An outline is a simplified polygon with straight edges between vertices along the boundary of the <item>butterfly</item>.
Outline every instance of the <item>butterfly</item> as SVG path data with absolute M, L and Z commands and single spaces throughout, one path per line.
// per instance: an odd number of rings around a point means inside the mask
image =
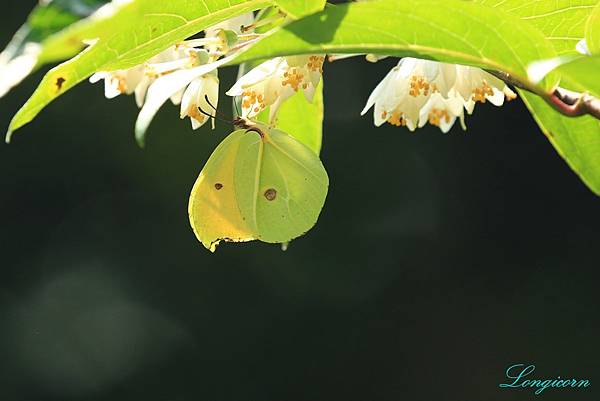
M 257 240 L 269 243 L 286 243 L 306 233 L 315 225 L 325 202 L 328 190 L 329 180 L 326 170 L 315 152 L 285 132 L 238 117 L 234 122 L 238 128 L 220 143 L 209 158 L 194 185 L 190 197 L 188 210 L 191 225 L 198 240 L 213 253 L 220 242 L 244 242 Z

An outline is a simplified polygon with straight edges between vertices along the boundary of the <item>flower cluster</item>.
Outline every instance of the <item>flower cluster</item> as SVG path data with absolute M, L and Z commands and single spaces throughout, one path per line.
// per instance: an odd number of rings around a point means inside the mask
M 301 89 L 307 101 L 312 102 L 316 88 L 320 82 L 323 70 L 324 57 L 317 55 L 278 57 L 264 62 L 241 77 L 233 87 L 226 94 L 230 96 L 241 96 L 242 118 L 253 118 L 269 106 L 270 122 L 273 120 L 281 104 Z
M 142 141 L 146 131 L 155 114 L 166 101 L 170 99 L 174 105 L 179 105 L 181 119 L 189 117 L 194 130 L 205 124 L 216 113 L 219 97 L 219 82 L 217 68 L 230 60 L 229 52 L 233 50 L 239 39 L 247 37 L 254 39 L 257 35 L 245 34 L 254 24 L 253 14 L 248 14 L 228 20 L 207 29 L 204 38 L 188 40 L 168 49 L 141 65 L 125 70 L 95 73 L 89 80 L 93 83 L 104 80 L 105 96 L 110 99 L 123 94 L 134 94 L 138 105 L 141 109 L 136 125 L 136 137 Z M 274 58 L 259 65 L 240 78 L 236 84 L 226 93 L 230 96 L 241 97 L 242 117 L 251 119 L 269 106 L 271 122 L 275 117 L 279 106 L 298 91 L 302 90 L 307 100 L 312 102 L 315 90 L 321 79 L 324 57 L 317 55 L 306 55 Z
M 402 59 L 387 75 L 373 91 L 362 113 L 363 115 L 374 106 L 374 124 L 379 126 L 386 122 L 396 126 L 405 126 L 412 131 L 428 123 L 437 126 L 444 132 L 448 132 L 458 118 L 464 130 L 464 111 L 471 115 L 476 104 L 488 101 L 496 106 L 501 106 L 505 99 L 512 100 L 517 96 L 504 82 L 479 68 L 411 58 L 407 57 Z
M 209 120 L 207 114 L 215 112 L 219 97 L 219 82 L 217 68 L 230 59 L 220 57 L 225 55 L 239 38 L 243 38 L 242 31 L 244 27 L 252 24 L 254 19 L 252 14 L 246 14 L 221 23 L 206 30 L 204 38 L 190 40 L 173 46 L 141 65 L 125 70 L 95 73 L 89 80 L 93 83 L 104 80 L 105 96 L 111 99 L 123 94 L 135 94 L 136 102 L 141 109 L 136 126 L 136 137 L 142 141 L 146 131 L 155 114 L 169 98 L 173 104 L 179 105 L 181 118 L 190 118 L 193 129 L 198 129 Z
M 91 82 L 104 81 L 106 98 L 113 98 L 122 94 L 135 94 L 136 102 L 141 109 L 136 125 L 136 137 L 141 141 L 156 112 L 169 99 L 180 108 L 180 118 L 189 117 L 194 131 L 202 126 L 212 117 L 212 128 L 219 98 L 218 67 L 230 61 L 240 47 L 239 39 L 247 37 L 246 45 L 258 38 L 259 34 L 244 34 L 256 25 L 252 13 L 223 22 L 206 30 L 203 38 L 189 40 L 168 49 L 139 66 L 126 70 L 96 73 L 90 78 Z M 429 123 L 447 133 L 458 119 L 465 130 L 465 111 L 471 115 L 476 104 L 489 102 L 500 107 L 506 99 L 512 100 L 517 96 L 503 81 L 479 68 L 405 57 L 395 66 L 372 92 L 362 114 L 374 107 L 374 122 L 377 127 L 387 122 L 396 126 L 405 126 L 412 131 Z M 239 78 L 227 94 L 238 99 L 241 106 L 241 118 L 252 119 L 268 108 L 270 124 L 274 123 L 281 104 L 301 90 L 307 101 L 312 102 L 317 87 L 321 81 L 325 55 L 299 55 L 273 58 L 260 64 Z M 384 57 L 372 55 L 366 58 L 374 63 Z M 347 57 L 334 54 L 333 59 Z

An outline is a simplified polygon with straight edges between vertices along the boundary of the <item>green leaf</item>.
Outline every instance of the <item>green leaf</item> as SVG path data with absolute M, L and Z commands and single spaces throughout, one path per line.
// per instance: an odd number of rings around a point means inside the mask
M 586 41 L 587 46 L 591 53 L 595 55 L 600 54 L 600 1 L 594 9 L 587 22 L 585 35 Z
M 419 0 L 407 1 L 379 0 L 328 7 L 322 12 L 291 23 L 271 34 L 240 55 L 236 62 L 285 55 L 319 53 L 368 53 L 398 56 L 412 56 L 457 63 L 504 71 L 527 84 L 526 66 L 532 61 L 556 57 L 556 53 L 551 43 L 534 27 L 512 16 L 490 7 L 458 0 Z M 549 88 L 551 84 L 544 82 L 545 87 Z
M 596 194 L 600 194 L 600 164 L 598 156 L 600 152 L 600 123 L 591 117 L 572 118 L 561 115 L 542 99 L 525 91 L 520 91 L 521 96 L 536 121 L 551 143 L 568 164 Z M 577 55 L 576 44 L 587 34 L 588 48 L 590 29 L 593 19 L 600 20 L 600 4 L 597 0 L 557 1 L 498 0 L 474 0 L 487 5 L 495 7 L 519 17 L 537 27 L 554 46 L 559 56 Z M 598 87 L 600 83 L 597 78 L 598 61 L 591 58 L 582 58 L 556 69 L 556 73 L 562 75 L 561 86 L 574 90 L 581 91 L 587 90 L 598 95 Z
M 276 5 L 280 7 L 284 12 L 292 17 L 297 19 L 321 11 L 325 6 L 327 0 L 275 0 Z
M 56 0 L 50 3 L 43 3 L 36 6 L 30 14 L 27 21 L 17 32 L 0 56 L 0 97 L 6 94 L 10 89 L 18 84 L 36 68 L 45 63 L 51 62 L 69 57 L 80 51 L 83 46 L 82 39 L 77 40 L 72 34 L 64 35 L 73 25 L 78 25 L 77 31 L 81 31 L 89 24 L 94 24 L 95 19 L 87 17 L 111 0 Z
M 576 45 L 585 35 L 586 21 L 599 0 L 579 0 L 557 1 L 545 0 L 541 1 L 521 0 L 474 0 L 475 2 L 496 8 L 512 15 L 516 16 L 538 28 L 553 45 L 559 55 L 576 54 Z
M 453 0 L 440 1 L 430 0 L 397 2 L 389 0 L 380 0 L 329 7 L 323 12 L 289 24 L 255 45 L 237 59 L 238 62 L 260 58 L 303 53 L 368 53 L 418 57 L 477 66 L 494 70 L 504 71 L 542 95 L 545 91 L 528 83 L 526 68 L 533 61 L 557 58 L 556 46 L 564 54 L 571 52 L 583 31 L 582 24 L 572 16 L 582 17 L 591 11 L 591 5 L 585 0 L 564 11 L 559 8 L 536 12 L 527 1 L 514 2 L 514 8 L 508 8 L 512 15 L 498 9 L 502 1 L 494 2 L 496 9 L 487 5 Z M 599 191 L 600 167 L 597 160 L 600 149 L 595 146 L 600 138 L 596 121 L 590 118 L 573 119 L 562 116 L 545 103 L 540 97 L 521 91 L 536 120 L 558 151 L 595 193 Z M 569 38 L 568 27 L 550 17 L 553 13 L 571 15 L 577 35 Z M 544 89 L 550 89 L 557 76 L 553 74 L 542 83 Z M 531 10 L 529 19 L 524 13 L 518 16 L 516 6 Z M 546 23 L 554 24 L 544 28 L 545 34 L 538 30 Z M 534 2 L 545 5 L 558 2 Z M 556 28 L 556 37 L 549 34 Z
M 200 0 L 191 2 L 187 0 L 158 1 L 154 0 L 135 0 L 123 7 L 111 18 L 106 23 L 100 33 L 98 41 L 74 58 L 51 70 L 44 78 L 32 96 L 18 112 L 11 122 L 7 136 L 8 142 L 12 132 L 30 122 L 48 104 L 80 82 L 99 71 L 108 71 L 129 68 L 140 64 L 174 44 L 185 39 L 210 26 L 227 19 L 269 5 L 271 1 L 263 0 Z
M 541 98 L 537 96 L 524 91 L 519 91 L 523 100 L 548 139 L 558 152 L 591 190 L 600 196 L 600 121 L 588 116 L 573 118 L 559 114 Z
M 309 148 L 282 131 L 259 128 L 234 131 L 215 149 L 196 181 L 190 197 L 189 208 L 190 222 L 197 237 L 207 249 L 214 251 L 219 242 L 243 242 L 257 240 L 269 243 L 286 243 L 304 234 L 314 226 L 326 199 L 329 182 L 327 174 L 317 155 Z
M 312 104 L 307 101 L 302 91 L 297 92 L 294 96 L 284 102 L 278 111 L 276 119 L 276 127 L 294 137 L 314 151 L 318 155 L 321 149 L 324 111 L 323 98 L 323 79 L 316 89 Z
M 556 70 L 562 78 L 561 86 L 575 91 L 584 92 L 588 92 L 593 95 L 600 98 L 600 78 L 599 74 L 600 70 L 600 56 L 584 56 L 582 57 L 562 65 Z
M 109 10 L 116 10 L 117 6 L 108 4 L 100 12 L 91 14 L 85 18 L 75 21 L 71 24 L 67 25 L 62 29 L 46 37 L 43 42 L 42 52 L 39 57 L 38 64 L 39 65 L 65 60 L 79 53 L 85 46 L 85 41 L 94 39 L 100 36 L 111 28 L 107 20 L 111 14 Z M 110 3 L 110 1 L 102 1 L 102 3 Z

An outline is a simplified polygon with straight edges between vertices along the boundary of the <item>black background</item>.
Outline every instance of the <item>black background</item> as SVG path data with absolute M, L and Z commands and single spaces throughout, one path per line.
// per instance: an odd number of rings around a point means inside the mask
M 187 199 L 195 179 L 212 150 L 231 129 L 222 122 L 214 133 L 206 128 L 194 133 L 172 104 L 164 107 L 151 127 L 146 149 L 137 148 L 132 133 L 137 109 L 131 96 L 106 101 L 101 85 L 82 84 L 43 111 L 35 121 L 16 133 L 12 145 L 0 145 L 0 400 L 26 400 L 187 400 L 454 400 L 590 400 L 600 395 L 598 266 L 600 210 L 597 199 L 557 155 L 518 99 L 501 108 L 483 104 L 467 121 L 469 129 L 464 134 L 457 125 L 447 136 L 430 127 L 414 133 L 387 125 L 376 130 L 371 117 L 358 115 L 371 90 L 394 64 L 394 59 L 372 64 L 356 59 L 326 65 L 326 119 L 322 157 L 331 179 L 330 194 L 317 226 L 283 253 L 278 247 L 257 243 L 222 246 L 212 255 L 197 242 L 188 224 Z M 541 397 L 529 390 L 499 389 L 506 368 L 515 363 L 536 364 L 536 378 L 577 377 L 591 380 L 588 390 L 547 389 Z M 34 1 L 5 0 L 2 6 L 0 41 L 6 43 L 24 19 Z M 0 101 L 0 127 L 4 127 L 41 78 L 41 71 Z M 222 93 L 233 83 L 235 70 L 221 71 Z M 222 100 L 226 113 L 230 102 Z

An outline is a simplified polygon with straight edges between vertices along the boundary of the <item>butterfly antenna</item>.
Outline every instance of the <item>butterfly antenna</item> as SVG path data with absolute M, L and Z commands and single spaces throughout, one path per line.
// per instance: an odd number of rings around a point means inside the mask
M 206 112 L 200 107 L 199 106 L 197 107 L 199 112 L 209 117 L 214 119 L 218 119 L 217 116 L 211 114 Z
M 210 107 L 214 109 L 214 115 L 207 112 L 198 106 L 198 110 L 203 114 L 209 117 L 220 121 L 226 123 L 235 125 L 235 121 L 233 121 L 229 119 L 222 114 L 218 112 L 217 108 L 211 103 L 207 95 L 205 95 L 205 100 Z
M 212 104 L 208 96 L 209 95 L 205 95 L 205 100 L 210 107 L 214 109 L 215 115 L 216 116 L 220 117 L 220 120 L 223 121 L 231 123 L 231 120 L 230 120 L 225 116 L 219 112 L 217 108 Z
M 202 108 L 198 107 L 198 111 L 203 114 L 209 117 L 228 124 L 234 124 L 235 126 L 235 121 L 232 121 L 228 119 L 224 118 L 220 115 L 219 114 L 213 115 L 203 110 Z

